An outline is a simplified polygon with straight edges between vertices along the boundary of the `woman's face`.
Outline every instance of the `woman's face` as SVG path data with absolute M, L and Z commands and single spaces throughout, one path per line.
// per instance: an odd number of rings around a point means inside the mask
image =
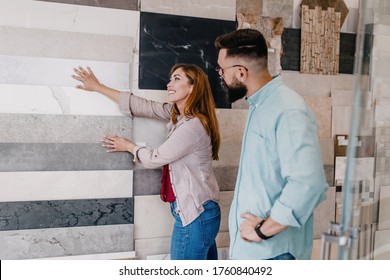
M 168 101 L 172 103 L 176 103 L 176 104 L 179 108 L 183 108 L 189 96 L 192 91 L 193 87 L 190 83 L 184 71 L 180 68 L 177 68 L 172 74 L 169 82 L 167 85 L 168 97 Z

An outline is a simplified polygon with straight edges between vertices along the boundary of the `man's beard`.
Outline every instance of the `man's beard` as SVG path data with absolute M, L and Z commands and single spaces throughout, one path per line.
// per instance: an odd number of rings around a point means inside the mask
M 248 90 L 246 86 L 241 82 L 239 82 L 237 78 L 234 77 L 233 83 L 231 85 L 227 85 L 223 78 L 221 78 L 221 85 L 223 89 L 227 94 L 228 101 L 231 103 L 243 98 L 245 96 L 246 96 Z

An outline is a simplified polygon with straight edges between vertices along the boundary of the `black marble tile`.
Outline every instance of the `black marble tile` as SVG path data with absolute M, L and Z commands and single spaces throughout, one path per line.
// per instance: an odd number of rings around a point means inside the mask
M 87 144 L 74 144 L 68 143 L 64 144 L 46 143 L 0 143 L 0 171 L 66 171 L 89 170 L 131 170 L 133 167 L 133 157 L 128 153 L 123 152 L 111 153 L 107 153 L 105 149 L 99 143 Z
M 300 71 L 300 57 L 301 33 L 301 29 L 285 28 L 282 36 L 283 54 L 281 58 L 281 65 L 283 70 L 287 70 Z M 346 74 L 353 74 L 354 68 L 355 53 L 356 43 L 356 34 L 348 33 L 340 33 L 340 50 L 339 69 L 339 73 Z
M 138 10 L 138 0 L 36 0 L 34 1 L 52 2 L 70 4 L 81 5 L 98 7 L 111 8 L 119 9 L 132 10 Z
M 11 230 L 34 229 L 71 227 L 92 226 L 105 225 L 128 224 L 134 224 L 133 198 L 117 198 L 114 199 L 69 200 L 43 201 L 17 202 L 0 202 L 0 231 Z
M 152 89 L 165 90 L 169 76 L 169 69 L 176 63 L 191 63 L 196 64 L 202 68 L 208 76 L 212 89 L 217 108 L 230 108 L 231 106 L 221 88 L 220 84 L 220 80 L 215 70 L 217 63 L 217 57 L 218 53 L 214 46 L 214 40 L 220 35 L 232 31 L 236 29 L 236 22 L 232 21 L 208 19 L 184 16 L 169 15 L 154 13 L 141 12 L 140 35 L 140 52 L 139 85 L 139 89 Z

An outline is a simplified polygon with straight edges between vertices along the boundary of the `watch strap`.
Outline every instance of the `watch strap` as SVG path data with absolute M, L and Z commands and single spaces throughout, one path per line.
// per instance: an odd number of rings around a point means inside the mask
M 255 228 L 255 231 L 259 237 L 263 240 L 266 240 L 271 238 L 272 237 L 273 237 L 273 235 L 271 236 L 267 236 L 262 233 L 260 227 L 261 229 L 261 227 L 265 221 L 266 220 L 262 220 Z

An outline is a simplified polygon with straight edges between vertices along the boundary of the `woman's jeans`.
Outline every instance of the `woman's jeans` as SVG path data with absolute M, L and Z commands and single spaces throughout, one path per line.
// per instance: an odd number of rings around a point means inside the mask
M 187 226 L 183 227 L 181 220 L 177 211 L 176 202 L 171 203 L 171 212 L 175 220 L 174 225 L 171 242 L 171 260 L 218 260 L 218 254 L 215 239 L 219 230 L 221 217 L 221 212 L 218 203 L 212 201 L 208 201 L 203 205 L 205 210 L 200 216 Z

